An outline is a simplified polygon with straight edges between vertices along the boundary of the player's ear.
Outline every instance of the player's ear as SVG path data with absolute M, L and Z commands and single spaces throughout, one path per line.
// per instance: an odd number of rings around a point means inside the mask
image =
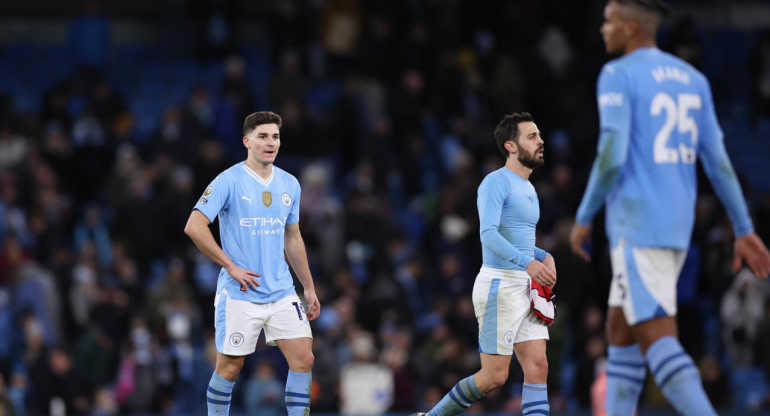
M 625 22 L 625 29 L 627 33 L 630 37 L 641 31 L 641 27 L 639 21 L 636 19 L 630 19 Z
M 248 136 L 243 136 L 242 143 L 243 141 L 244 148 L 245 146 L 248 150 L 250 148 L 249 145 L 249 141 Z
M 510 140 L 504 144 L 505 149 L 509 152 L 512 153 L 516 153 L 517 151 L 516 143 Z

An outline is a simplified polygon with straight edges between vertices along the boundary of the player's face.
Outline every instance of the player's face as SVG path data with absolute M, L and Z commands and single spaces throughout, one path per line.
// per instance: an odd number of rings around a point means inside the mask
M 519 133 L 518 144 L 518 159 L 521 164 L 526 167 L 532 169 L 543 165 L 544 161 L 544 143 L 539 130 L 534 122 L 522 122 L 518 124 Z
M 604 22 L 600 29 L 605 45 L 607 53 L 612 54 L 623 54 L 630 36 L 628 24 L 628 21 L 624 19 L 620 13 L 619 6 L 615 1 L 609 1 L 604 10 Z
M 281 143 L 279 129 L 276 124 L 264 124 L 258 126 L 248 135 L 243 138 L 244 145 L 248 150 L 248 157 L 255 160 L 260 163 L 265 164 L 272 164 L 275 160 L 277 154 Z

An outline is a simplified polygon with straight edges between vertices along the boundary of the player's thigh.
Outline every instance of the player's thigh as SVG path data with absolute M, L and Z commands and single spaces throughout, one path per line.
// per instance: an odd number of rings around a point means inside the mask
M 534 382 L 540 382 L 547 377 L 546 339 L 536 339 L 523 342 L 515 343 L 514 348 L 517 359 L 525 373 L 525 378 L 532 379 L 533 376 L 539 379 Z
M 625 346 L 634 344 L 636 341 L 630 327 L 627 323 L 622 308 L 620 307 L 610 307 L 607 312 L 606 329 L 609 344 L 616 346 Z
M 676 315 L 676 286 L 686 253 L 682 250 L 667 249 L 629 246 L 626 242 L 622 241 L 611 251 L 611 259 L 613 274 L 608 303 L 610 307 L 621 307 L 626 323 L 631 326 L 657 318 Z
M 225 355 L 234 356 L 246 356 L 254 351 L 266 317 L 267 310 L 265 305 L 230 298 L 225 289 L 215 297 L 215 343 L 218 352 Z
M 275 343 L 279 348 L 286 359 L 292 371 L 301 371 L 306 372 L 312 369 L 314 358 L 312 351 L 312 338 L 302 337 L 303 338 L 283 339 L 275 340 Z
M 276 340 L 282 340 L 302 338 L 312 339 L 312 332 L 303 306 L 298 296 L 293 294 L 270 304 L 270 308 L 269 317 L 265 323 L 264 327 L 266 339 L 268 345 L 277 345 Z
M 482 384 L 487 384 L 486 386 L 477 386 L 484 391 L 490 390 L 488 384 L 503 384 L 508 378 L 508 370 L 511 366 L 511 355 L 500 355 L 486 354 L 482 352 L 479 355 L 481 363 Z

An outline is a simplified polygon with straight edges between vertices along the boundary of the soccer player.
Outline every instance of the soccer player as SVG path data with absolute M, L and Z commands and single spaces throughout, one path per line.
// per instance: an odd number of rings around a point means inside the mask
M 696 194 L 696 158 L 700 159 L 706 174 L 727 211 L 736 235 L 733 266 L 736 272 L 743 260 L 757 277 L 766 278 L 770 270 L 770 253 L 754 231 L 737 178 L 723 144 L 723 136 L 716 117 L 709 84 L 705 77 L 683 60 L 657 49 L 655 39 L 662 17 L 668 13 L 668 6 L 660 0 L 610 0 L 605 7 L 601 31 L 608 53 L 623 55 L 603 66 L 597 88 L 600 125 L 598 152 L 570 237 L 572 250 L 587 260 L 591 258 L 582 245 L 590 234 L 592 218 L 606 202 L 606 229 L 611 248 L 612 277 L 607 323 L 609 343 L 607 375 L 606 409 L 608 415 L 631 415 L 636 405 L 648 367 L 665 396 L 681 414 L 699 416 L 716 414 L 703 389 L 697 368 L 677 339 L 676 312 L 676 285 L 691 238 Z
M 495 130 L 494 136 L 505 159 L 505 166 L 487 175 L 479 187 L 477 203 L 479 212 L 483 262 L 482 268 L 476 278 L 472 295 L 475 312 L 479 325 L 479 343 L 481 370 L 469 377 L 462 380 L 428 413 L 415 413 L 414 415 L 445 416 L 458 414 L 489 392 L 503 385 L 507 378 L 512 355 L 514 351 L 524 373 L 522 408 L 524 415 L 548 415 L 546 342 L 549 338 L 547 327 L 530 309 L 530 279 L 544 286 L 552 287 L 556 282 L 556 270 L 553 256 L 535 246 L 535 228 L 539 218 L 539 200 L 529 177 L 533 170 L 544 163 L 544 143 L 539 130 L 529 113 L 513 113 L 504 117 Z
M 320 315 L 320 304 L 316 295 L 298 222 L 301 190 L 297 178 L 273 165 L 280 146 L 281 117 L 271 112 L 256 112 L 245 118 L 242 143 L 247 148 L 247 159 L 222 172 L 208 186 L 189 217 L 185 232 L 202 252 L 222 267 L 219 274 L 215 304 L 215 336 L 217 352 L 216 368 L 208 387 L 207 397 L 208 415 L 228 415 L 234 383 L 244 363 L 245 356 L 254 351 L 260 333 L 264 329 L 267 344 L 278 346 L 290 365 L 285 392 L 288 415 L 306 415 L 309 411 L 311 374 L 314 358 L 312 352 L 312 335 L 308 320 L 313 320 Z M 308 307 L 307 314 L 296 292 L 284 253 L 304 288 L 304 296 Z M 208 226 L 218 215 L 222 248 L 217 244 Z

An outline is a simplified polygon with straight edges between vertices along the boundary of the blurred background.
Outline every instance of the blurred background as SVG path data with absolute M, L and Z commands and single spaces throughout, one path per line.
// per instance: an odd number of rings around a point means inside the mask
M 544 135 L 547 163 L 531 176 L 542 203 L 537 245 L 554 254 L 560 278 L 556 289 L 559 317 L 550 330 L 548 381 L 552 414 L 590 414 L 603 397 L 606 342 L 603 325 L 610 274 L 602 217 L 596 218 L 590 265 L 572 256 L 566 239 L 595 154 L 598 121 L 594 91 L 598 72 L 607 59 L 599 32 L 604 1 L 328 0 L 170 0 L 121 2 L 30 0 L 0 3 L 0 415 L 205 414 L 205 390 L 214 367 L 213 302 L 218 268 L 198 251 L 181 231 L 198 196 L 219 172 L 246 157 L 240 140 L 243 117 L 256 110 L 272 110 L 283 116 L 282 145 L 276 164 L 299 178 L 303 192 L 300 223 L 323 312 L 313 324 L 315 361 L 311 409 L 316 414 L 402 414 L 429 409 L 460 379 L 478 370 L 477 328 L 470 293 L 481 259 L 475 191 L 483 176 L 503 164 L 491 132 L 504 113 L 530 111 Z M 725 212 L 701 173 L 695 232 L 678 288 L 681 340 L 698 365 L 709 397 L 723 414 L 770 413 L 770 292 L 767 281 L 729 272 L 733 237 Z M 761 238 L 770 243 L 770 1 L 679 1 L 661 32 L 658 45 L 692 63 L 710 78 L 726 142 Z M 279 351 L 261 341 L 235 385 L 232 414 L 285 415 L 282 399 L 287 366 Z M 470 414 L 520 414 L 521 370 L 514 364 L 507 385 L 472 406 Z M 649 376 L 639 414 L 672 414 Z

